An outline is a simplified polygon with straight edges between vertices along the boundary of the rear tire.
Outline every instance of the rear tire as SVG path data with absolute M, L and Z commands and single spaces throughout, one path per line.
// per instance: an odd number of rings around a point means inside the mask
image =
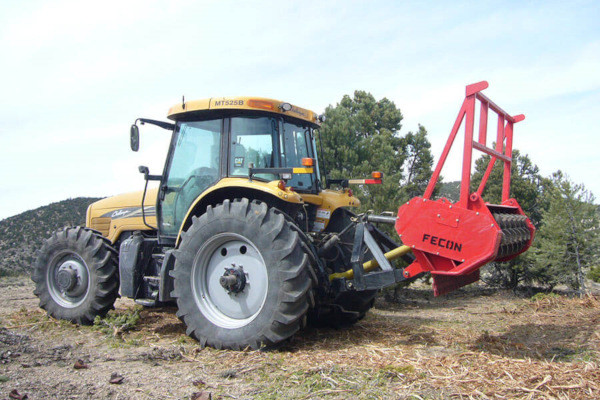
M 118 275 L 118 254 L 112 247 L 109 241 L 94 231 L 81 227 L 69 227 L 58 231 L 45 241 L 34 264 L 32 278 L 35 283 L 34 294 L 40 298 L 40 307 L 46 310 L 50 316 L 82 324 L 91 324 L 97 316 L 104 316 L 113 306 L 114 302 L 118 296 L 119 282 Z
M 312 294 L 308 258 L 302 250 L 299 237 L 281 213 L 265 204 L 242 199 L 233 201 L 227 200 L 213 208 L 209 206 L 202 216 L 192 218 L 192 224 L 182 236 L 173 271 L 174 283 L 173 295 L 177 300 L 178 310 L 177 314 L 187 326 L 187 334 L 198 340 L 202 345 L 222 349 L 242 349 L 248 347 L 254 349 L 279 343 L 290 337 L 304 325 Z M 223 286 L 222 277 L 230 280 L 230 286 Z

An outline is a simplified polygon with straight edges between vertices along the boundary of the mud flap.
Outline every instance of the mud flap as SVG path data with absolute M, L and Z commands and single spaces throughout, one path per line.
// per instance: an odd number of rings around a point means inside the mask
M 452 276 L 448 275 L 444 275 L 432 274 L 433 280 L 433 284 L 434 296 L 438 296 L 449 293 L 455 290 L 464 286 L 475 282 L 479 280 L 480 276 L 480 272 L 479 269 L 468 274 Z

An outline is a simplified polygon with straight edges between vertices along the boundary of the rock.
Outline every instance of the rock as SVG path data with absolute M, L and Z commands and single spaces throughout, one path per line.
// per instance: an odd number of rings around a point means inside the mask
M 195 386 L 201 387 L 207 384 L 206 383 L 204 380 L 200 379 L 197 379 L 192 382 L 192 384 Z
M 22 395 L 15 389 L 13 389 L 9 394 L 9 399 L 14 400 L 24 400 L 28 399 L 27 393 Z
M 120 384 L 123 382 L 124 378 L 119 373 L 113 372 L 111 375 L 109 382 L 109 383 L 114 384 Z
M 200 391 L 202 392 L 195 392 L 191 395 L 190 400 L 212 400 L 212 395 L 210 392 L 204 391 Z

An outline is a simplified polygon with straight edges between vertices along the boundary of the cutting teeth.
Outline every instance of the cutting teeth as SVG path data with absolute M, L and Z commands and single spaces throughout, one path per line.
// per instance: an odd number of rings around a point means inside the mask
M 504 213 L 497 212 L 492 214 L 501 229 L 503 235 L 498 253 L 497 258 L 503 258 L 521 252 L 528 244 L 531 238 L 531 233 L 527 224 L 527 218 L 525 215 Z

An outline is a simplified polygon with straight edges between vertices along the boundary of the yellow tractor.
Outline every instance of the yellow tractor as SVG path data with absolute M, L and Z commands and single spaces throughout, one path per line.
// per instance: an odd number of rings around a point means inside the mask
M 70 227 L 57 231 L 45 242 L 35 262 L 32 276 L 40 305 L 52 316 L 87 325 L 110 310 L 119 294 L 147 307 L 174 302 L 189 334 L 205 346 L 234 349 L 269 347 L 287 339 L 311 321 L 317 324 L 349 325 L 361 319 L 372 305 L 377 289 L 430 272 L 438 275 L 442 293 L 473 281 L 479 266 L 499 256 L 506 258 L 527 249 L 533 237 L 532 227 L 516 203 L 484 213 L 486 225 L 500 212 L 516 218 L 502 216 L 505 227 L 487 228 L 492 233 L 485 239 L 494 254 L 452 278 L 452 268 L 465 264 L 464 255 L 471 251 L 467 244 L 433 249 L 453 262 L 447 265 L 427 255 L 436 230 L 428 232 L 428 240 L 400 245 L 373 224 L 394 223 L 402 238 L 399 218 L 387 215 L 355 214 L 349 210 L 361 204 L 347 185 L 381 183 L 382 175 L 375 171 L 370 179 L 321 180 L 314 136 L 324 117 L 285 102 L 257 97 L 235 97 L 183 102 L 169 109 L 168 122 L 139 118 L 130 129 L 131 150 L 139 149 L 139 124 L 152 124 L 173 132 L 164 169 L 160 175 L 151 175 L 146 167 L 139 167 L 147 183 L 143 191 L 110 197 L 91 204 L 87 211 L 86 227 Z M 446 243 L 459 243 L 467 227 L 463 226 L 455 232 L 444 232 Z M 394 269 L 390 260 L 403 256 L 410 264 L 409 269 Z M 398 214 L 416 217 L 408 204 Z M 147 190 L 149 181 L 159 181 L 158 189 Z M 500 254 L 509 239 L 514 246 Z M 419 217 L 436 210 L 419 209 Z

